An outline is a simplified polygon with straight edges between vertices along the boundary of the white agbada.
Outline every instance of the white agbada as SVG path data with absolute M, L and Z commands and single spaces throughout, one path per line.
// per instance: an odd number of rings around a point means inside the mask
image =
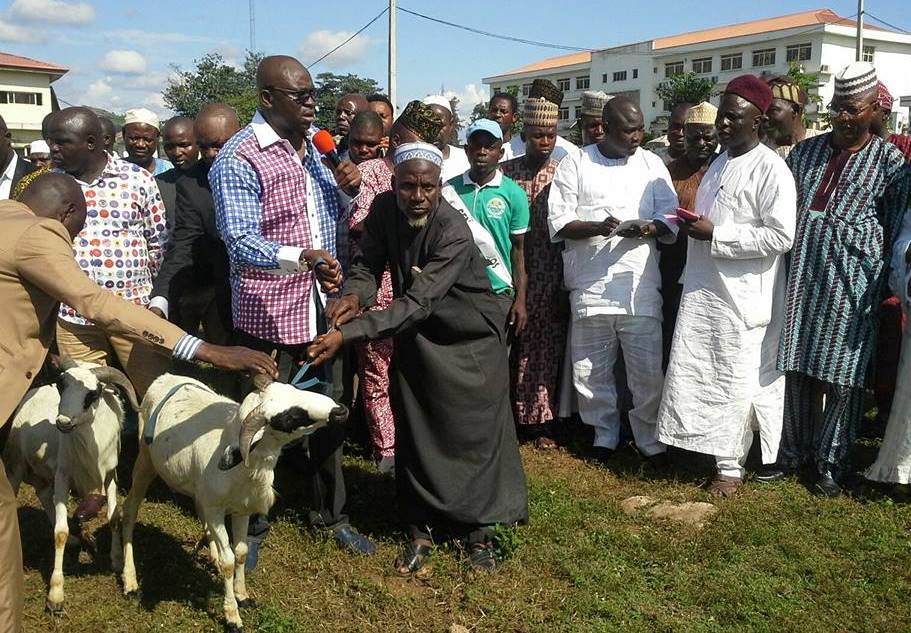
M 695 210 L 715 225 L 712 241 L 689 240 L 682 297 L 658 420 L 658 438 L 665 444 L 717 456 L 745 457 L 755 427 L 760 431 L 763 463 L 776 461 L 783 417 L 784 377 L 775 367 L 784 310 L 785 271 L 783 255 L 791 248 L 796 224 L 796 192 L 793 176 L 783 160 L 761 143 L 747 153 L 731 159 L 725 151 L 710 166 L 697 192 Z
M 911 483 L 911 334 L 902 336 L 901 354 L 897 373 L 896 390 L 884 437 L 876 461 L 865 471 L 865 478 L 875 481 L 907 484 Z M 906 261 L 905 256 L 911 242 L 911 213 L 905 213 L 902 229 L 893 247 L 890 284 L 893 291 L 901 300 L 905 316 L 911 319 L 911 294 L 908 289 L 911 278 L 911 268 Z
M 513 158 L 524 156 L 526 152 L 526 145 L 520 134 L 513 135 L 509 142 L 503 145 L 504 153 L 500 162 L 504 162 Z M 570 154 L 577 154 L 582 150 L 570 141 L 558 134 L 555 140 L 555 147 L 550 158 L 560 163 L 564 157 Z

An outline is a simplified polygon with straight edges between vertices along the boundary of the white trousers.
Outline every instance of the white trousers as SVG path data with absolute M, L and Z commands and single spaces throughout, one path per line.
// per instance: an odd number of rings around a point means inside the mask
M 571 332 L 571 349 L 573 368 L 573 382 L 578 398 L 579 413 L 583 422 L 595 428 L 594 446 L 615 449 L 619 443 L 620 421 L 614 372 L 618 354 L 618 347 L 622 348 L 626 365 L 627 381 L 633 400 L 633 409 L 628 414 L 637 448 L 646 457 L 666 451 L 666 447 L 657 440 L 656 422 L 663 389 L 662 352 L 662 334 L 660 318 L 623 315 L 597 315 L 573 321 Z
M 743 479 L 746 472 L 744 466 L 754 438 L 754 430 L 747 424 L 742 437 L 741 444 L 738 448 L 736 455 L 722 456 L 715 456 L 718 475 L 721 475 Z

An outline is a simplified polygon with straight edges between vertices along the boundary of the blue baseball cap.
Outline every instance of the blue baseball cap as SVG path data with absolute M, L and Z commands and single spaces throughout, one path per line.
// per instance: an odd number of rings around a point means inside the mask
M 481 131 L 487 132 L 499 140 L 503 141 L 503 134 L 499 124 L 492 120 L 491 119 L 481 118 L 472 123 L 467 129 L 466 135 L 466 139 L 470 138 L 475 133 Z

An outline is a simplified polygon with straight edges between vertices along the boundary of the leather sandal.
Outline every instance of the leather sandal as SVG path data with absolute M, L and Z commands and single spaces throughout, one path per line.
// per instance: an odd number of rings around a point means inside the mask
M 714 496 L 725 498 L 733 497 L 742 484 L 742 478 L 723 475 L 718 475 L 710 484 L 707 491 Z
M 494 573 L 496 566 L 496 561 L 491 543 L 471 543 L 468 559 L 468 566 L 470 571 L 479 572 Z
M 396 558 L 394 563 L 396 572 L 399 576 L 408 576 L 417 572 L 424 566 L 431 551 L 431 545 L 410 541 L 404 547 L 401 554 Z
M 539 450 L 549 450 L 558 448 L 558 444 L 550 437 L 545 435 L 542 435 L 535 439 L 534 444 L 535 448 Z

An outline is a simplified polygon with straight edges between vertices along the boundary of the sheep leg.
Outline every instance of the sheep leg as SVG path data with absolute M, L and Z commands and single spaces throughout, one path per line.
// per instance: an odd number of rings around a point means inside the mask
M 245 584 L 245 562 L 248 550 L 247 541 L 246 543 L 249 524 L 249 515 L 234 514 L 232 517 L 232 535 L 234 540 L 235 570 L 234 590 L 238 605 L 242 608 L 250 608 L 255 606 L 254 601 L 248 595 Z
M 107 515 L 108 523 L 111 534 L 110 557 L 112 569 L 115 573 L 121 572 L 123 568 L 123 550 L 121 540 L 121 531 L 120 527 L 122 511 L 117 504 L 117 486 L 116 479 L 112 474 L 108 482 L 106 491 L 107 501 Z
M 121 511 L 122 540 L 123 546 L 122 575 L 123 591 L 126 596 L 138 595 L 139 587 L 136 575 L 133 553 L 133 534 L 139 507 L 144 499 L 149 486 L 156 476 L 154 468 L 148 450 L 145 446 L 141 446 L 132 472 L 132 484 Z
M 53 487 L 48 485 L 40 489 L 36 489 L 36 495 L 41 503 L 43 508 L 48 516 L 51 525 L 56 524 L 56 509 L 54 504 L 53 491 Z
M 207 511 L 204 521 L 211 531 L 217 547 L 219 556 L 219 566 L 223 576 L 225 596 L 223 605 L 227 631 L 238 631 L 243 627 L 234 591 L 235 567 L 235 557 L 231 548 L 225 524 L 224 511 L 212 509 Z
M 54 567 L 50 581 L 50 587 L 46 602 L 47 609 L 52 612 L 58 612 L 62 610 L 65 598 L 64 589 L 63 563 L 65 546 L 69 537 L 68 516 L 66 504 L 69 493 L 69 482 L 67 477 L 58 470 L 55 476 L 53 499 L 55 512 L 54 531 Z

